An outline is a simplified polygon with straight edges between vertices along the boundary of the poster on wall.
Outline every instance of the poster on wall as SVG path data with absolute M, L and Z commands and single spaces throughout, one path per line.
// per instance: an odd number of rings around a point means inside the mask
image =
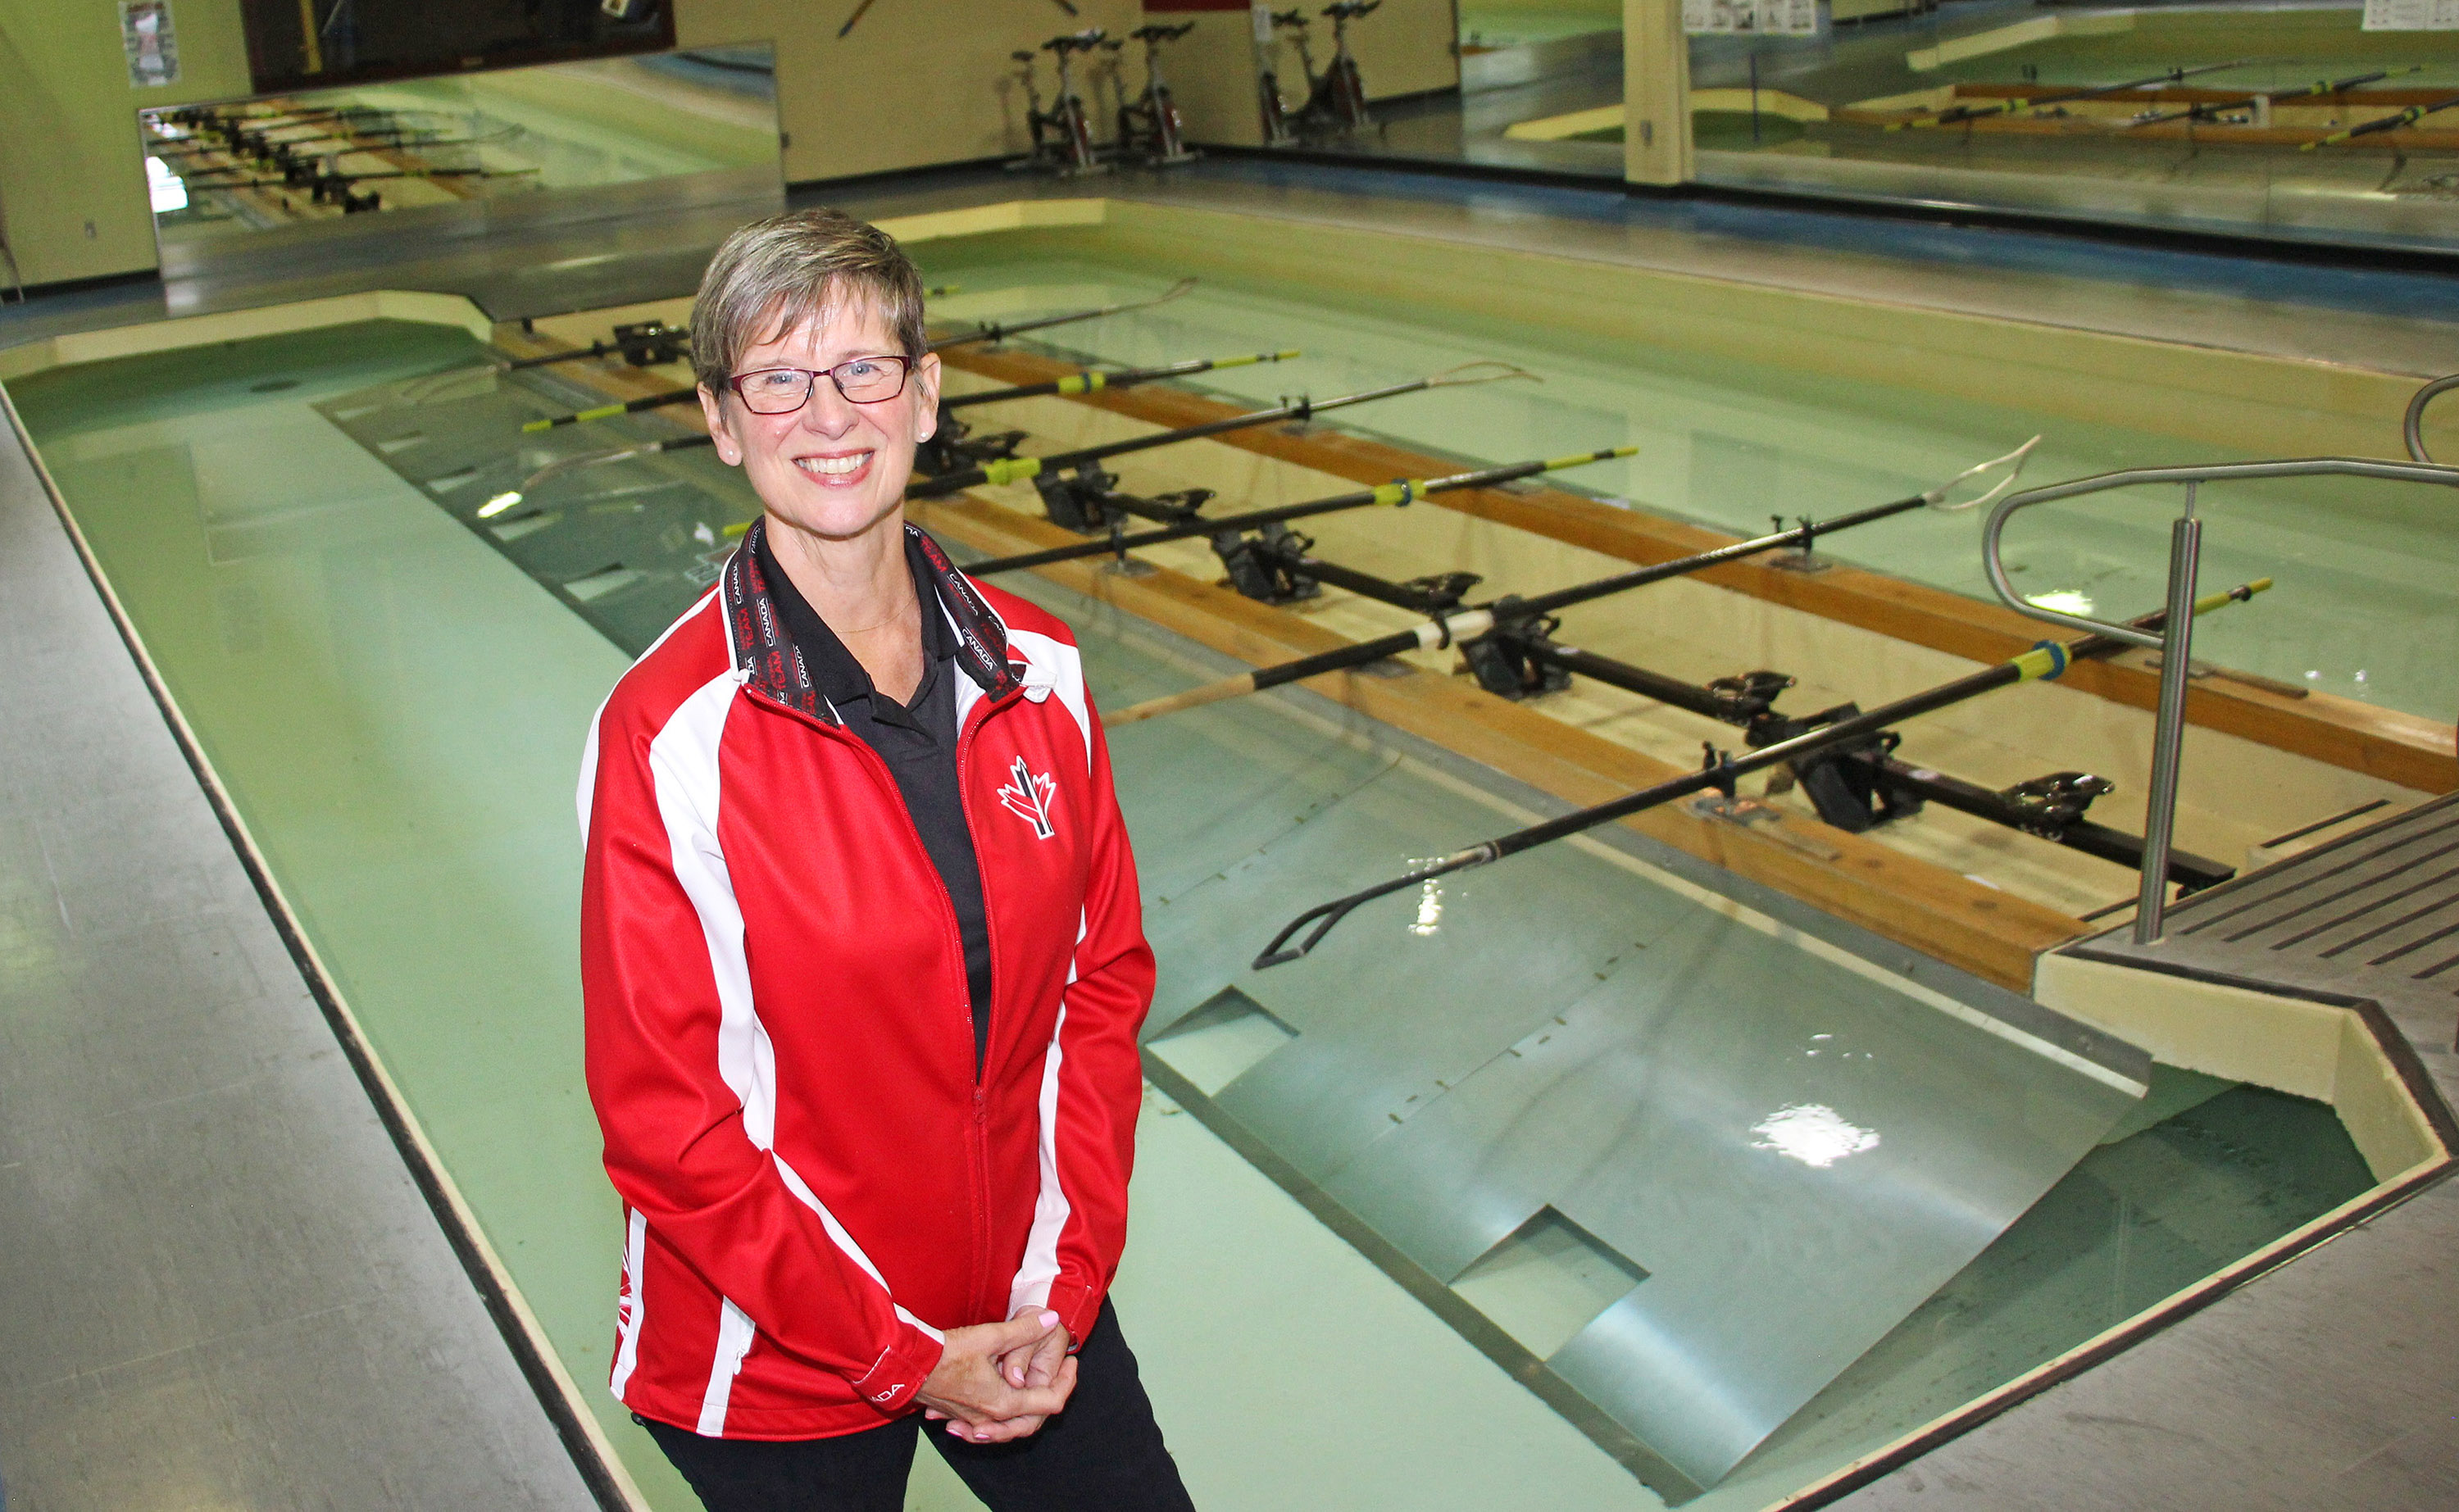
M 1817 35 L 1819 29 L 1818 0 L 1683 0 L 1683 28 L 1687 34 L 1741 34 Z
M 175 84 L 179 76 L 176 39 L 169 0 L 122 0 L 118 7 L 131 88 L 150 88 Z
M 2459 31 L 2459 0 L 2365 0 L 2363 14 L 2363 30 L 2369 32 L 2405 31 Z

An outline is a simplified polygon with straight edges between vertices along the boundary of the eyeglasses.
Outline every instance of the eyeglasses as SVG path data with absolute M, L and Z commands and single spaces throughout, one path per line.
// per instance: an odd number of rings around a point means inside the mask
M 902 392 L 912 361 L 902 356 L 868 356 L 851 359 L 824 370 L 778 368 L 733 375 L 725 381 L 750 412 L 771 415 L 796 412 L 809 401 L 817 378 L 826 374 L 845 400 L 857 404 L 874 404 L 895 398 Z

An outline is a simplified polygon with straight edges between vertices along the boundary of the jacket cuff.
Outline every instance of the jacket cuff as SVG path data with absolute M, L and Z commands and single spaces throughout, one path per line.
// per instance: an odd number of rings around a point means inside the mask
M 908 1410 L 942 1354 L 941 1343 L 908 1324 L 900 1330 L 897 1342 L 883 1352 L 866 1374 L 852 1381 L 854 1388 L 872 1407 L 893 1417 Z
M 1067 1329 L 1070 1338 L 1070 1354 L 1080 1349 L 1098 1317 L 1104 1294 L 1102 1290 L 1061 1275 L 1052 1283 L 1044 1306 L 1059 1313 L 1061 1326 Z

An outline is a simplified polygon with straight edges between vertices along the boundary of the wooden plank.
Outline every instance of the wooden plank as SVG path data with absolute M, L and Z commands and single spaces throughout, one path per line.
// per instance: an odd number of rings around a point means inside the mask
M 1624 821 L 1639 831 L 1878 934 L 2018 991 L 2028 990 L 2035 955 L 2086 930 L 2077 919 L 1812 820 L 1787 815 L 1774 827 L 1799 843 L 1671 806 Z M 1329 674 L 1307 682 L 1315 691 L 1574 804 L 1594 803 L 1677 774 L 1675 767 L 1450 678 L 1409 667 L 1397 676 Z M 1040 569 L 1050 579 L 1257 666 L 1347 644 L 1344 639 L 1301 618 L 1166 569 L 1131 578 L 1081 560 Z M 977 498 L 960 497 L 908 506 L 916 523 L 977 550 L 1002 555 L 1079 541 L 1074 534 Z
M 2191 723 L 2426 792 L 2459 790 L 2459 760 L 2451 725 L 2335 696 L 2223 676 L 2201 681 L 2189 693 Z M 1814 575 L 1784 571 L 1756 558 L 1702 572 L 1699 580 L 1984 663 L 2005 660 L 2052 633 L 2052 629 L 1995 604 L 1842 564 Z M 1436 495 L 1426 502 L 1635 563 L 1652 563 L 1730 543 L 1737 537 L 1542 486 L 1527 493 L 1467 489 Z M 1218 442 L 1364 484 L 1457 471 L 1461 463 L 1336 431 L 1272 426 L 1224 433 Z M 1240 412 L 1239 407 L 1178 389 L 1143 387 L 1084 395 L 1078 401 L 1145 423 L 1175 429 Z M 2136 657 L 2078 664 L 2061 682 L 2127 706 L 2154 709 L 2158 677 Z M 1014 350 L 964 348 L 941 354 L 948 365 L 1005 383 L 1032 383 L 1077 370 L 1072 365 Z

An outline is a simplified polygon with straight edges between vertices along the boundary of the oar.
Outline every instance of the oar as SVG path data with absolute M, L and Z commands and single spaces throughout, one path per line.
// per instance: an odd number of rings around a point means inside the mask
M 1956 107 L 1934 116 L 1889 123 L 1884 130 L 1917 129 L 1942 126 L 2110 94 L 2178 81 L 2200 74 L 2243 67 L 2253 60 L 2243 59 L 2191 69 L 2173 69 L 2134 81 L 2036 97 L 2012 97 L 1986 107 Z
M 515 360 L 501 365 L 499 370 L 507 371 L 623 353 L 644 349 L 672 341 L 688 340 L 689 334 L 687 326 L 664 330 L 657 338 L 632 341 L 593 341 L 588 347 Z M 925 299 L 941 297 L 956 291 L 957 286 L 953 284 L 925 288 Z
M 906 497 L 932 498 L 990 481 L 1005 482 L 1027 478 L 1045 468 L 1057 470 L 1126 452 L 1282 419 L 1295 417 L 1422 389 L 1537 376 L 1501 362 L 1477 362 L 1405 384 L 1318 402 L 1302 400 L 1266 411 L 1253 411 L 1170 431 L 1049 457 L 997 460 L 982 469 L 923 480 L 909 486 Z M 513 507 L 543 482 L 568 472 L 641 457 L 713 445 L 713 436 L 702 433 L 558 458 L 531 474 L 516 488 L 493 496 L 478 514 L 488 519 Z M 1506 369 L 1477 377 L 1458 376 L 1482 367 Z
M 1044 395 L 1071 396 L 1197 374 L 1208 371 L 1294 359 L 1303 355 L 1297 348 L 1211 359 L 1196 359 L 1159 367 L 1106 372 L 1092 370 L 1042 382 L 946 396 L 941 401 L 941 409 L 950 410 Z
M 1749 539 L 1530 598 L 1496 600 L 1427 619 L 1410 629 L 1231 677 L 1112 711 L 1104 717 L 1105 727 L 1116 727 L 1422 649 L 1438 649 L 1493 629 L 1499 609 L 1517 617 L 1535 616 L 1817 538 L 1924 507 L 1962 511 L 1994 498 L 2014 483 L 2038 436 L 2006 456 L 1976 465 L 1928 492 L 1821 521 Z M 1949 505 L 1947 494 L 1960 484 L 2004 465 L 2008 474 L 1982 496 Z
M 2411 107 L 2394 116 L 2382 118 L 2342 131 L 2315 141 L 2301 144 L 2299 151 L 2312 151 L 2357 137 L 2400 129 L 2431 115 L 2459 106 L 2459 96 L 2453 96 L 2435 103 Z
M 980 466 L 914 482 L 907 487 L 906 497 L 935 498 L 978 485 L 1011 483 L 1119 455 L 1287 419 L 1303 420 L 1333 410 L 1432 388 L 1519 379 L 1536 380 L 1536 374 L 1499 361 L 1466 363 L 1419 380 L 1320 401 L 1301 399 L 1270 409 L 1241 413 L 1213 421 L 1048 456 L 995 459 Z M 1503 370 L 1464 377 L 1484 368 Z
M 1241 531 L 1294 519 L 1371 506 L 1404 507 L 1417 498 L 1456 489 L 1493 486 L 1544 472 L 1635 454 L 1636 447 L 1619 447 L 1546 460 L 1526 461 L 1427 479 L 1401 480 L 1311 501 L 1183 522 L 1109 538 L 1090 539 L 1040 551 L 969 564 L 962 569 L 969 577 L 980 577 L 1118 552 L 1226 531 Z
M 2322 80 L 2297 90 L 2252 94 L 2228 102 L 2198 104 L 2182 111 L 2139 117 L 2128 122 L 2128 129 L 2181 119 L 2204 118 L 2227 110 L 2237 109 L 2266 98 L 2275 101 L 2341 93 L 2389 78 L 2422 71 L 2425 65 L 2415 65 L 2405 69 L 2378 71 L 2337 80 Z
M 196 184 L 199 189 L 229 189 L 258 187 L 288 187 L 313 189 L 317 184 L 348 183 L 403 178 L 473 178 L 489 179 L 537 175 L 543 170 L 535 167 L 514 170 L 487 170 L 473 168 L 418 169 L 363 173 L 321 175 L 304 181 L 282 178 L 261 178 L 234 180 L 219 179 Z
M 988 323 L 971 331 L 938 338 L 931 342 L 928 349 L 936 351 L 958 346 L 998 341 L 1025 332 L 1152 307 L 1179 299 L 1193 288 L 1199 281 L 1188 276 L 1158 297 L 1014 323 Z
M 1046 382 L 945 397 L 940 408 L 949 410 L 1002 400 L 1042 395 L 1074 395 L 1218 369 L 1290 359 L 1302 355 L 1296 349 L 1276 352 L 1190 361 L 1162 367 L 1109 373 L 1091 371 Z M 525 423 L 523 432 L 536 432 L 568 425 L 607 419 L 696 400 L 699 390 L 695 386 Z
M 667 440 L 644 442 L 626 447 L 570 455 L 552 461 L 524 478 L 518 487 L 491 496 L 476 512 L 476 518 L 491 519 L 521 503 L 525 496 L 549 480 L 563 473 L 641 457 L 713 445 L 713 436 L 704 432 Z
M 328 141 L 379 139 L 389 146 L 438 147 L 462 145 L 493 139 L 469 137 L 431 140 L 440 133 L 440 128 L 350 128 L 347 134 L 329 134 L 283 138 L 258 137 L 265 149 Z M 240 157 L 244 149 L 219 141 L 169 149 L 153 149 L 151 155 L 163 158 L 196 156 L 210 153 Z
M 494 359 L 485 366 L 452 369 L 405 384 L 399 398 L 405 404 L 424 404 L 428 396 L 460 379 L 482 373 L 490 375 L 557 364 L 655 349 L 658 346 L 688 341 L 690 332 L 686 326 L 662 330 L 654 336 L 631 341 L 595 341 L 587 347 L 520 359 Z M 941 297 L 959 291 L 959 285 L 951 284 L 924 289 L 925 299 Z M 675 390 L 686 395 L 692 390 Z
M 1461 850 L 1387 881 L 1307 911 L 1282 929 L 1251 963 L 1254 970 L 1266 969 L 1306 956 L 1348 914 L 1362 904 L 1456 872 L 1489 863 L 1705 790 L 1730 791 L 1742 776 L 1877 734 L 1890 725 L 2019 682 L 2058 677 L 2073 661 L 2124 649 L 2124 643 L 2096 634 L 2065 643 L 2046 640 L 2009 661 L 1738 757 L 1714 751 L 1701 769 Z M 2263 578 L 2196 600 L 2196 615 L 2247 599 L 2272 585 Z M 2129 622 L 2142 629 L 2157 629 L 2167 613 L 2161 610 Z M 1311 924 L 1314 928 L 1293 948 L 1288 942 Z

